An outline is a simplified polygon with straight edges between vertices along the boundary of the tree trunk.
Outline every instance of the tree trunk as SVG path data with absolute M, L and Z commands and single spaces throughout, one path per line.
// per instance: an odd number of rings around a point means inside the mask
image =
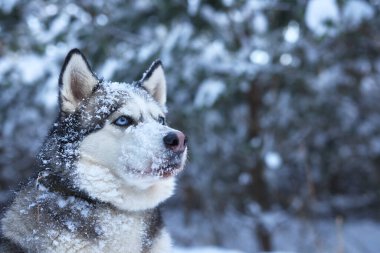
M 259 154 L 255 154 L 256 156 L 256 162 L 250 170 L 252 180 L 252 184 L 250 185 L 248 190 L 252 197 L 260 206 L 263 212 L 264 212 L 270 209 L 270 200 L 267 183 L 265 179 L 265 169 L 263 161 Z M 249 140 L 256 138 L 260 138 L 260 134 L 261 134 L 259 121 L 260 115 L 260 111 L 262 108 L 262 94 L 261 90 L 259 86 L 253 82 L 250 90 L 248 94 L 248 101 L 250 110 L 249 129 Z M 257 239 L 260 244 L 261 250 L 266 251 L 272 250 L 271 236 L 269 232 L 266 228 L 259 217 L 257 217 L 256 234 Z

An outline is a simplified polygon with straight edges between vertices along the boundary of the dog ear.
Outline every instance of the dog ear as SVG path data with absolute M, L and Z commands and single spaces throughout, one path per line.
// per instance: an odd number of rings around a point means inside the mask
M 59 78 L 60 102 L 61 110 L 65 112 L 71 113 L 75 111 L 81 101 L 91 95 L 95 86 L 99 83 L 99 81 L 95 74 L 92 71 L 86 59 L 79 49 L 72 49 L 66 57 L 63 65 L 61 71 Z
M 162 64 L 160 60 L 157 60 L 153 62 L 149 68 L 144 74 L 141 80 L 140 81 L 141 86 L 146 89 L 159 104 L 163 106 L 166 104 L 166 81 L 164 72 Z

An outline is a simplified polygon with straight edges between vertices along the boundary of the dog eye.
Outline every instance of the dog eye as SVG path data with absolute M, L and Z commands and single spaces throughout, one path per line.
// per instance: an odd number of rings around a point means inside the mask
M 163 125 L 166 125 L 166 121 L 164 117 L 160 116 L 158 119 L 158 122 Z
M 121 116 L 119 117 L 112 123 L 118 126 L 120 126 L 124 127 L 132 125 L 134 121 L 133 120 L 133 119 L 127 116 Z

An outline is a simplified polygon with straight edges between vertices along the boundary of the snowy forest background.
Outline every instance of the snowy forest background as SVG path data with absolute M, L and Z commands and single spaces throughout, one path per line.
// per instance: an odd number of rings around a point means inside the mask
M 176 194 L 165 206 L 166 222 L 177 245 L 188 246 L 215 245 L 247 252 L 272 251 L 279 250 L 293 252 L 380 252 L 380 1 L 340 0 L 246 0 L 130 1 L 116 0 L 44 1 L 0 0 L 0 203 L 3 208 L 10 200 L 14 189 L 33 174 L 34 157 L 57 113 L 57 79 L 64 57 L 71 48 L 78 47 L 85 53 L 97 74 L 107 80 L 126 81 L 137 80 L 154 59 L 160 58 L 165 66 L 168 85 L 169 124 L 189 135 L 190 156 L 187 168 L 180 177 Z

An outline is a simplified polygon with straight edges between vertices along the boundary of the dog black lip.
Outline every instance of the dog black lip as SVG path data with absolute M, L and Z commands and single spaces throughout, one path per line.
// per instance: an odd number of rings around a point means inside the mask
M 165 160 L 162 165 L 157 168 L 153 170 L 153 173 L 158 176 L 167 177 L 178 174 L 182 169 L 182 158 L 183 152 L 173 152 L 170 156 L 169 158 L 165 159 Z
M 178 173 L 182 170 L 181 164 L 180 163 L 178 164 L 169 165 L 161 167 L 157 170 L 155 172 L 158 176 L 165 177 L 163 178 L 169 177 Z
M 160 156 L 156 157 L 155 159 L 159 160 L 161 162 L 158 164 L 154 165 L 154 158 L 153 160 L 148 168 L 142 173 L 140 171 L 136 171 L 136 174 L 139 174 L 147 176 L 152 176 L 164 178 L 172 176 L 176 176 L 177 174 L 183 170 L 184 161 L 183 157 L 185 153 L 184 151 L 175 152 L 171 151 L 168 151 L 164 157 Z
M 181 166 L 181 162 L 179 162 L 177 163 L 169 164 L 160 168 L 159 170 L 172 170 L 174 167 L 174 169 Z

